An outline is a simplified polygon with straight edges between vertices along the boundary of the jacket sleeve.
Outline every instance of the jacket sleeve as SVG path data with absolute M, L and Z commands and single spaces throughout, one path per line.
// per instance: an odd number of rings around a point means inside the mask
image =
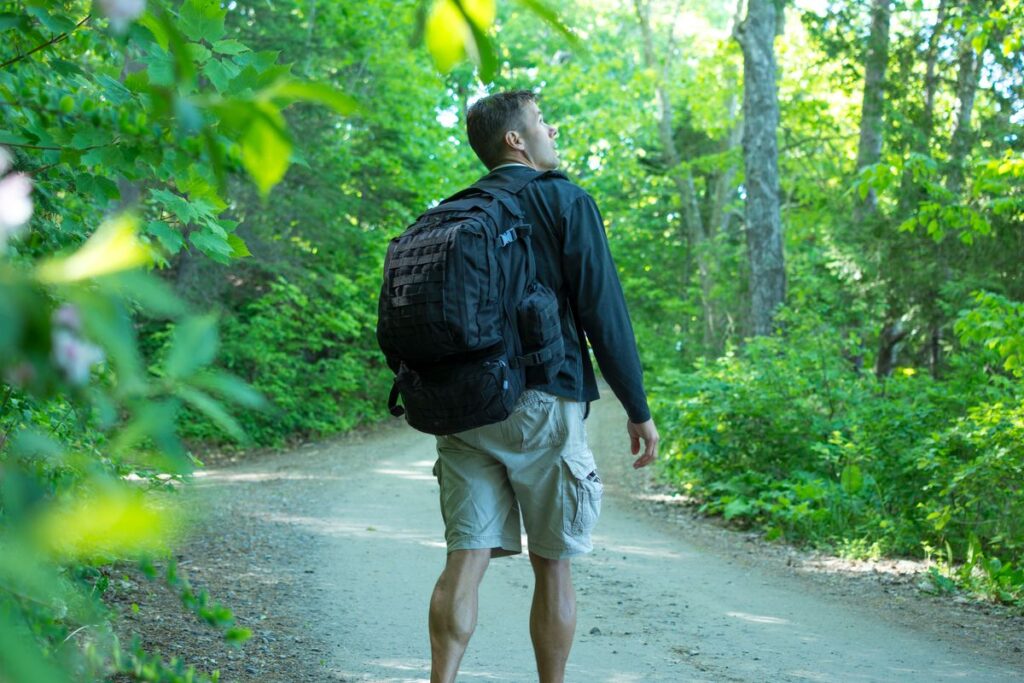
M 600 369 L 632 422 L 641 424 L 651 417 L 643 386 L 643 375 L 633 330 L 615 265 L 610 252 L 602 218 L 595 202 L 589 195 L 583 194 L 569 205 L 562 218 L 564 241 L 562 252 L 562 267 L 572 306 L 594 351 Z

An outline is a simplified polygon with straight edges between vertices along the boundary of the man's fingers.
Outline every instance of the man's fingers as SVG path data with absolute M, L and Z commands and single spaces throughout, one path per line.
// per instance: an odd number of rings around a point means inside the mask
M 633 462 L 634 468 L 644 467 L 655 459 L 657 452 L 657 444 L 659 440 L 659 436 L 652 420 L 647 420 L 646 422 L 637 424 L 630 421 L 627 422 L 627 432 L 630 438 L 631 451 L 633 455 L 640 453 L 642 440 L 643 443 L 643 455 Z
M 647 466 L 655 460 L 657 456 L 657 447 L 659 439 L 656 438 L 645 440 L 644 445 L 645 446 L 643 455 L 633 462 L 633 468 L 638 469 Z M 638 452 L 638 448 L 633 450 L 634 455 Z
M 636 469 L 642 468 L 648 465 L 655 460 L 655 456 L 648 453 L 646 453 L 639 458 L 633 463 L 633 467 Z

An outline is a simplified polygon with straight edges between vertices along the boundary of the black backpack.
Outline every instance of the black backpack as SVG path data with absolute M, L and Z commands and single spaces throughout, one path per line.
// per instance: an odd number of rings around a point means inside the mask
M 413 428 L 436 435 L 450 434 L 501 421 L 508 417 L 527 383 L 550 383 L 565 357 L 555 293 L 537 281 L 530 232 L 516 195 L 527 184 L 543 174 L 538 172 L 512 185 L 499 186 L 485 179 L 449 198 L 423 214 L 389 245 L 385 262 L 377 329 L 378 342 L 396 376 L 388 403 L 392 415 L 404 415 Z M 404 407 L 397 405 L 400 394 Z

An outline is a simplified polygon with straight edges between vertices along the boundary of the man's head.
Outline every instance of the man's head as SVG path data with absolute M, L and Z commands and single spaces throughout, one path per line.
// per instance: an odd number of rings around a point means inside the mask
M 467 132 L 470 144 L 481 161 L 490 169 L 505 163 L 516 162 L 526 164 L 538 170 L 554 170 L 560 162 L 554 140 L 558 129 L 545 123 L 533 93 L 525 90 L 519 90 L 495 94 L 476 101 L 467 111 Z

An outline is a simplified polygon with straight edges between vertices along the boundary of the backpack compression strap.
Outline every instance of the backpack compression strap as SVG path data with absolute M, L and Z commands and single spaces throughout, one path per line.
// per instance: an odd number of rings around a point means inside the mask
M 391 390 L 388 401 L 388 407 L 390 414 L 396 417 L 399 417 L 405 414 L 405 407 L 398 405 L 399 393 L 397 378 Z

